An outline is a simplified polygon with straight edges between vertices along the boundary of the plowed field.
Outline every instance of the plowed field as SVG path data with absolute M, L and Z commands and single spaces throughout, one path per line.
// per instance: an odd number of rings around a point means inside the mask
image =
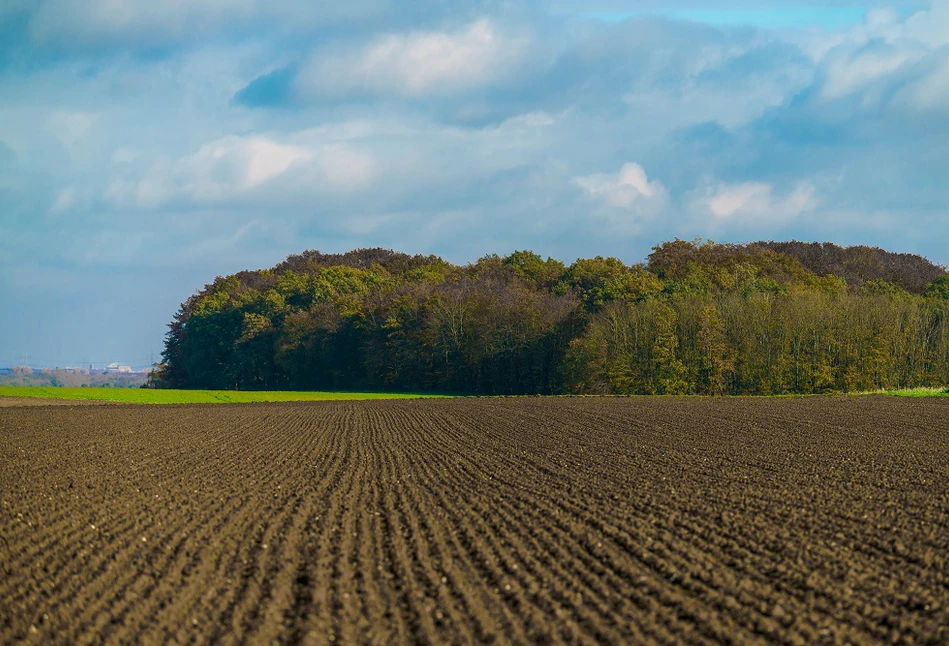
M 0 643 L 196 642 L 207 643 L 468 643 L 472 642 L 731 643 L 949 643 L 949 401 L 858 397 L 787 399 L 563 399 L 457 400 L 154 407 L 128 406 L 7 407 L 0 413 Z

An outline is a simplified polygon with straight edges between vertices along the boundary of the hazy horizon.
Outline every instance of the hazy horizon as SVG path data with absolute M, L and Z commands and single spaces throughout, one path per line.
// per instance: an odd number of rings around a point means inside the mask
M 141 368 L 160 355 L 165 326 L 182 301 L 217 275 L 270 266 L 307 248 L 336 253 L 367 246 L 438 255 L 457 264 L 525 248 L 569 262 L 578 257 L 613 255 L 631 263 L 645 259 L 652 245 L 677 237 L 732 242 L 791 239 L 877 246 L 947 264 L 949 136 L 949 3 L 833 2 L 809 6 L 736 0 L 715 3 L 606 0 L 589 3 L 543 0 L 512 6 L 498 1 L 400 3 L 358 0 L 328 9 L 293 0 L 200 2 L 128 1 L 120 14 L 107 0 L 11 0 L 0 11 L 0 367 L 16 366 L 29 356 L 36 367 L 120 363 Z

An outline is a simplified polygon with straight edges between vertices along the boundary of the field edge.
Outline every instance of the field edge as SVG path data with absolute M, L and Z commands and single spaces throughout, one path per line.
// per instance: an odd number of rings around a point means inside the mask
M 233 391 L 120 388 L 87 388 L 8 386 L 0 386 L 0 398 L 48 399 L 66 401 L 90 401 L 152 405 L 195 404 L 264 403 L 321 401 L 351 401 L 444 398 L 450 395 L 414 393 L 396 393 L 329 391 Z

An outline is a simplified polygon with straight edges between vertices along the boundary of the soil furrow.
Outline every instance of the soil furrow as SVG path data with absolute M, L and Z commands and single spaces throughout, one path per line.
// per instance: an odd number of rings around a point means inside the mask
M 0 410 L 0 643 L 362 643 L 778 643 L 949 643 L 949 401 L 871 397 L 797 398 L 529 398 L 195 406 L 8 407 Z

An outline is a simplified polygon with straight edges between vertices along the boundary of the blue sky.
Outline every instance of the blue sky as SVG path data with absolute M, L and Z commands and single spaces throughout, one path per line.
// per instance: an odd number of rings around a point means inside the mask
M 671 19 L 695 21 L 711 25 L 724 27 L 747 26 L 772 29 L 807 28 L 839 29 L 851 27 L 864 19 L 867 9 L 861 6 L 800 5 L 796 6 L 744 7 L 720 7 L 712 6 L 688 8 L 666 7 L 621 10 L 616 8 L 600 11 L 585 12 L 584 15 L 607 22 L 615 23 L 646 16 L 659 16 Z
M 219 274 L 272 265 L 292 252 L 376 246 L 441 255 L 457 263 L 525 248 L 566 260 L 601 254 L 639 262 L 660 240 L 701 236 L 724 242 L 790 238 L 876 245 L 949 263 L 949 182 L 949 3 L 727 2 L 424 0 L 413 3 L 361 0 L 330 4 L 287 0 L 8 0 L 0 5 L 0 285 L 0 366 L 20 363 L 27 354 L 37 366 L 117 362 L 145 365 L 160 352 L 164 327 L 181 301 Z

